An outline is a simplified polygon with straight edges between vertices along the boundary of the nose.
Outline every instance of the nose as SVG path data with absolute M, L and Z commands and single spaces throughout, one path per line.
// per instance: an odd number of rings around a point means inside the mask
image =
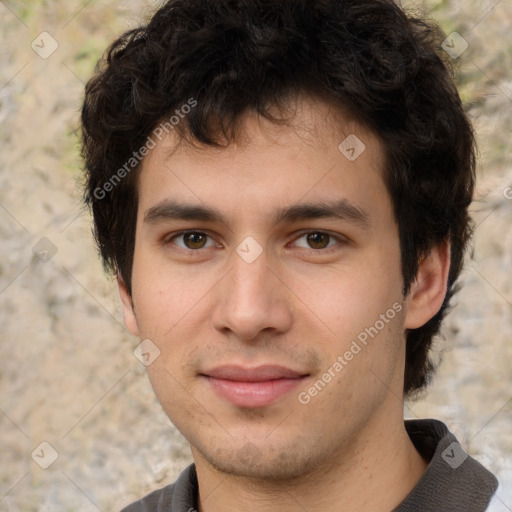
M 231 270 L 216 288 L 215 304 L 212 317 L 214 328 L 226 334 L 233 333 L 238 337 L 247 341 L 255 341 L 270 334 L 283 333 L 290 329 L 293 319 L 291 304 L 291 295 L 288 288 L 280 278 L 276 270 L 270 267 L 266 251 L 263 251 L 257 259 L 249 263 L 237 253 L 233 253 Z

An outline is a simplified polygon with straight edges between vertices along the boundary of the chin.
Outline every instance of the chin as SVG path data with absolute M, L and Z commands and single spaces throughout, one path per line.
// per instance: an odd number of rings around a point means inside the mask
M 284 446 L 279 449 L 274 446 L 259 447 L 249 441 L 238 449 L 234 448 L 224 449 L 218 449 L 213 453 L 207 453 L 201 452 L 202 457 L 216 470 L 222 473 L 242 478 L 247 478 L 271 482 L 298 479 L 312 472 L 316 467 L 321 465 L 321 459 L 319 455 L 317 463 L 306 453 L 299 449 L 293 449 Z

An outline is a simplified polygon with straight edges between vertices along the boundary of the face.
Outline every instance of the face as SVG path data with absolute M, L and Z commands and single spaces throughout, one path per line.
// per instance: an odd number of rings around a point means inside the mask
M 337 129 L 325 104 L 299 104 L 292 126 L 277 126 L 250 114 L 245 117 L 243 143 L 222 149 L 177 145 L 173 136 L 161 141 L 144 160 L 138 181 L 139 197 L 131 298 L 121 284 L 126 323 L 133 333 L 151 342 L 156 359 L 147 368 L 156 395 L 170 419 L 190 442 L 195 460 L 237 475 L 283 478 L 299 475 L 358 450 L 371 433 L 388 428 L 391 417 L 401 417 L 404 361 L 404 329 L 407 319 L 407 303 L 403 303 L 398 232 L 389 196 L 382 178 L 383 150 L 373 133 L 343 118 Z M 349 135 L 355 136 L 366 146 L 360 155 L 351 137 L 342 152 L 337 146 Z

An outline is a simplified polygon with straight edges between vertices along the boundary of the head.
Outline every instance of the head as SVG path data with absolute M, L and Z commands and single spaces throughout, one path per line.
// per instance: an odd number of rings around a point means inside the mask
M 474 189 L 474 136 L 439 46 L 444 36 L 434 24 L 407 15 L 391 0 L 356 1 L 258 0 L 176 0 L 165 3 L 145 26 L 127 32 L 112 44 L 96 75 L 87 84 L 82 116 L 87 202 L 92 209 L 96 239 L 106 266 L 118 276 L 128 326 L 133 333 L 152 339 L 163 355 L 148 369 L 156 393 L 172 420 L 202 454 L 212 453 L 232 438 L 239 449 L 247 441 L 241 433 L 251 421 L 257 438 L 269 430 L 263 416 L 278 420 L 282 403 L 269 405 L 276 416 L 262 414 L 262 408 L 223 408 L 224 426 L 194 402 L 206 384 L 199 379 L 217 363 L 255 361 L 293 366 L 309 385 L 330 368 L 332 380 L 343 384 L 327 387 L 308 405 L 294 403 L 296 418 L 311 416 L 305 409 L 315 407 L 327 414 L 336 414 L 341 400 L 348 417 L 364 399 L 368 405 L 349 422 L 346 436 L 370 420 L 376 405 L 386 403 L 390 389 L 408 397 L 425 387 L 433 370 L 428 353 L 453 294 L 470 234 L 468 211 Z M 265 450 L 288 454 L 285 438 L 297 442 L 302 435 L 283 430 Z M 210 435 L 212 444 L 193 429 L 177 409 L 177 403 Z M 332 367 L 338 354 L 353 350 L 355 360 L 339 371 Z M 337 220 L 318 209 L 340 201 Z M 179 231 L 196 231 L 176 244 Z M 250 264 L 242 257 L 245 250 L 257 256 Z M 331 430 L 325 442 L 341 434 Z

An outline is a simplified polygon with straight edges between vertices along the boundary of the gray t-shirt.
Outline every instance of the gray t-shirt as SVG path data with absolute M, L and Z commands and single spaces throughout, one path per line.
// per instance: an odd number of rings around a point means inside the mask
M 424 420 L 405 420 L 405 427 L 416 448 L 423 457 L 430 462 L 420 481 L 400 505 L 391 512 L 481 512 L 486 510 L 490 500 L 498 485 L 496 478 L 478 462 L 466 453 L 456 439 L 442 422 L 431 419 Z M 188 512 L 197 511 L 198 484 L 194 463 L 183 471 L 176 482 L 152 493 L 125 508 L 120 512 Z

